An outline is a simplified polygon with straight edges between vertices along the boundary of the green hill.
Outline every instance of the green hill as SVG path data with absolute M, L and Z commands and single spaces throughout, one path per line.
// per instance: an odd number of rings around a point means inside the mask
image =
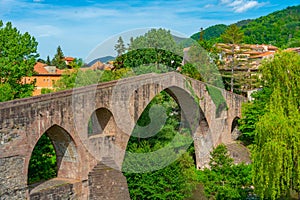
M 240 21 L 236 23 L 241 29 L 245 35 L 243 43 L 260 44 L 271 44 L 280 47 L 291 47 L 300 46 L 300 5 L 296 6 L 289 7 L 283 10 L 274 12 L 266 16 L 263 16 L 253 20 L 248 19 Z M 223 24 L 218 24 L 208 28 L 203 31 L 203 39 L 209 41 L 218 41 L 221 34 L 226 30 L 227 26 Z M 199 40 L 200 34 L 199 31 L 190 37 L 196 40 Z
M 227 29 L 227 26 L 223 24 L 217 24 L 219 25 L 215 25 L 208 28 L 203 31 L 203 39 L 206 40 L 212 40 L 217 38 L 221 36 L 220 35 Z M 190 37 L 195 40 L 199 40 L 200 36 L 200 32 L 198 32 L 194 34 Z
M 298 6 L 289 7 L 283 10 L 272 13 L 266 16 L 261 17 L 256 19 L 241 28 L 245 34 L 244 42 L 246 43 L 271 44 L 280 47 L 294 46 L 297 40 L 299 44 L 300 36 L 300 5 Z

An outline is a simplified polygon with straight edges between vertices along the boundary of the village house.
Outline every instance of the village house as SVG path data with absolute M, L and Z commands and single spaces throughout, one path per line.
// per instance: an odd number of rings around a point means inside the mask
M 54 66 L 47 66 L 49 65 L 43 63 L 37 62 L 34 67 L 34 71 L 35 73 L 33 76 L 29 77 L 24 77 L 23 80 L 24 83 L 30 83 L 33 81 L 35 81 L 35 89 L 33 93 L 33 96 L 39 95 L 42 93 L 42 89 L 44 88 L 49 89 L 53 89 L 53 84 L 58 80 L 59 80 L 63 72 L 64 71 L 57 68 Z
M 72 69 L 59 70 L 56 66 L 50 66 L 46 64 L 39 62 L 37 62 L 34 67 L 34 71 L 35 73 L 33 76 L 29 77 L 24 77 L 22 81 L 24 83 L 30 83 L 35 80 L 35 89 L 33 93 L 33 97 L 34 96 L 42 94 L 42 90 L 45 89 L 50 89 L 50 90 L 54 89 L 54 83 L 59 80 L 64 72 L 72 70 Z M 109 63 L 105 64 L 99 61 L 90 67 L 82 68 L 79 69 L 82 71 L 91 70 L 95 71 L 96 70 L 111 70 L 113 67 L 112 63 Z M 65 57 L 65 61 L 68 66 L 75 59 L 71 57 Z
M 257 45 L 249 44 L 230 44 L 218 43 L 214 46 L 219 50 L 219 58 L 223 66 L 224 70 L 226 67 L 230 67 L 234 59 L 235 61 L 235 67 L 236 67 L 242 70 L 257 70 L 263 59 L 272 57 L 274 54 L 278 49 L 278 48 L 272 45 L 263 45 L 265 44 L 260 45 L 256 44 Z

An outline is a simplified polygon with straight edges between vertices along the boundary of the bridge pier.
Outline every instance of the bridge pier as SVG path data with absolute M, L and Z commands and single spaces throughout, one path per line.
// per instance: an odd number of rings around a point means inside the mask
M 126 177 L 124 176 L 119 168 L 113 160 L 112 158 L 106 157 L 94 167 L 92 171 L 88 174 L 89 184 L 89 200 L 97 200 L 101 199 L 110 200 L 130 200 L 127 182 Z

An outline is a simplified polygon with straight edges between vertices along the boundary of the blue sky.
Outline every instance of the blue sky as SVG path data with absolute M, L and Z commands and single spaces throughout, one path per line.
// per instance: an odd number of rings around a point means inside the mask
M 5 22 L 10 21 L 22 32 L 28 32 L 36 38 L 39 44 L 38 48 L 41 58 L 45 59 L 48 54 L 51 58 L 55 53 L 58 45 L 61 46 L 65 56 L 74 56 L 85 60 L 97 46 L 102 49 L 101 56 L 114 54 L 109 47 L 108 43 L 113 46 L 118 36 L 127 33 L 137 34 L 139 30 L 151 27 L 160 28 L 164 28 L 181 33 L 187 37 L 198 31 L 201 26 L 205 28 L 217 24 L 230 24 L 245 19 L 251 19 L 266 15 L 274 11 L 283 9 L 289 6 L 297 5 L 297 0 L 291 0 L 280 1 L 270 0 L 208 0 L 204 1 L 198 0 L 175 0 L 161 1 L 155 0 L 147 1 L 135 0 L 111 1 L 81 0 L 0 0 L 0 20 Z

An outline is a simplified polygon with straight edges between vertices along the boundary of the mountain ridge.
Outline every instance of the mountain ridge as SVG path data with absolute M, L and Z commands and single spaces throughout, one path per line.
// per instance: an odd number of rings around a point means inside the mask
M 290 6 L 284 9 L 276 11 L 264 16 L 259 17 L 255 19 L 247 19 L 236 22 L 235 24 L 241 28 L 245 35 L 243 43 L 262 44 L 271 44 L 280 47 L 291 47 L 300 46 L 300 5 L 295 6 Z M 228 26 L 223 24 L 218 24 L 209 27 L 203 30 L 203 39 L 207 41 L 218 42 L 222 42 L 220 38 L 221 34 L 225 32 L 225 31 Z M 200 32 L 197 32 L 190 37 L 195 40 L 199 40 L 200 36 Z

